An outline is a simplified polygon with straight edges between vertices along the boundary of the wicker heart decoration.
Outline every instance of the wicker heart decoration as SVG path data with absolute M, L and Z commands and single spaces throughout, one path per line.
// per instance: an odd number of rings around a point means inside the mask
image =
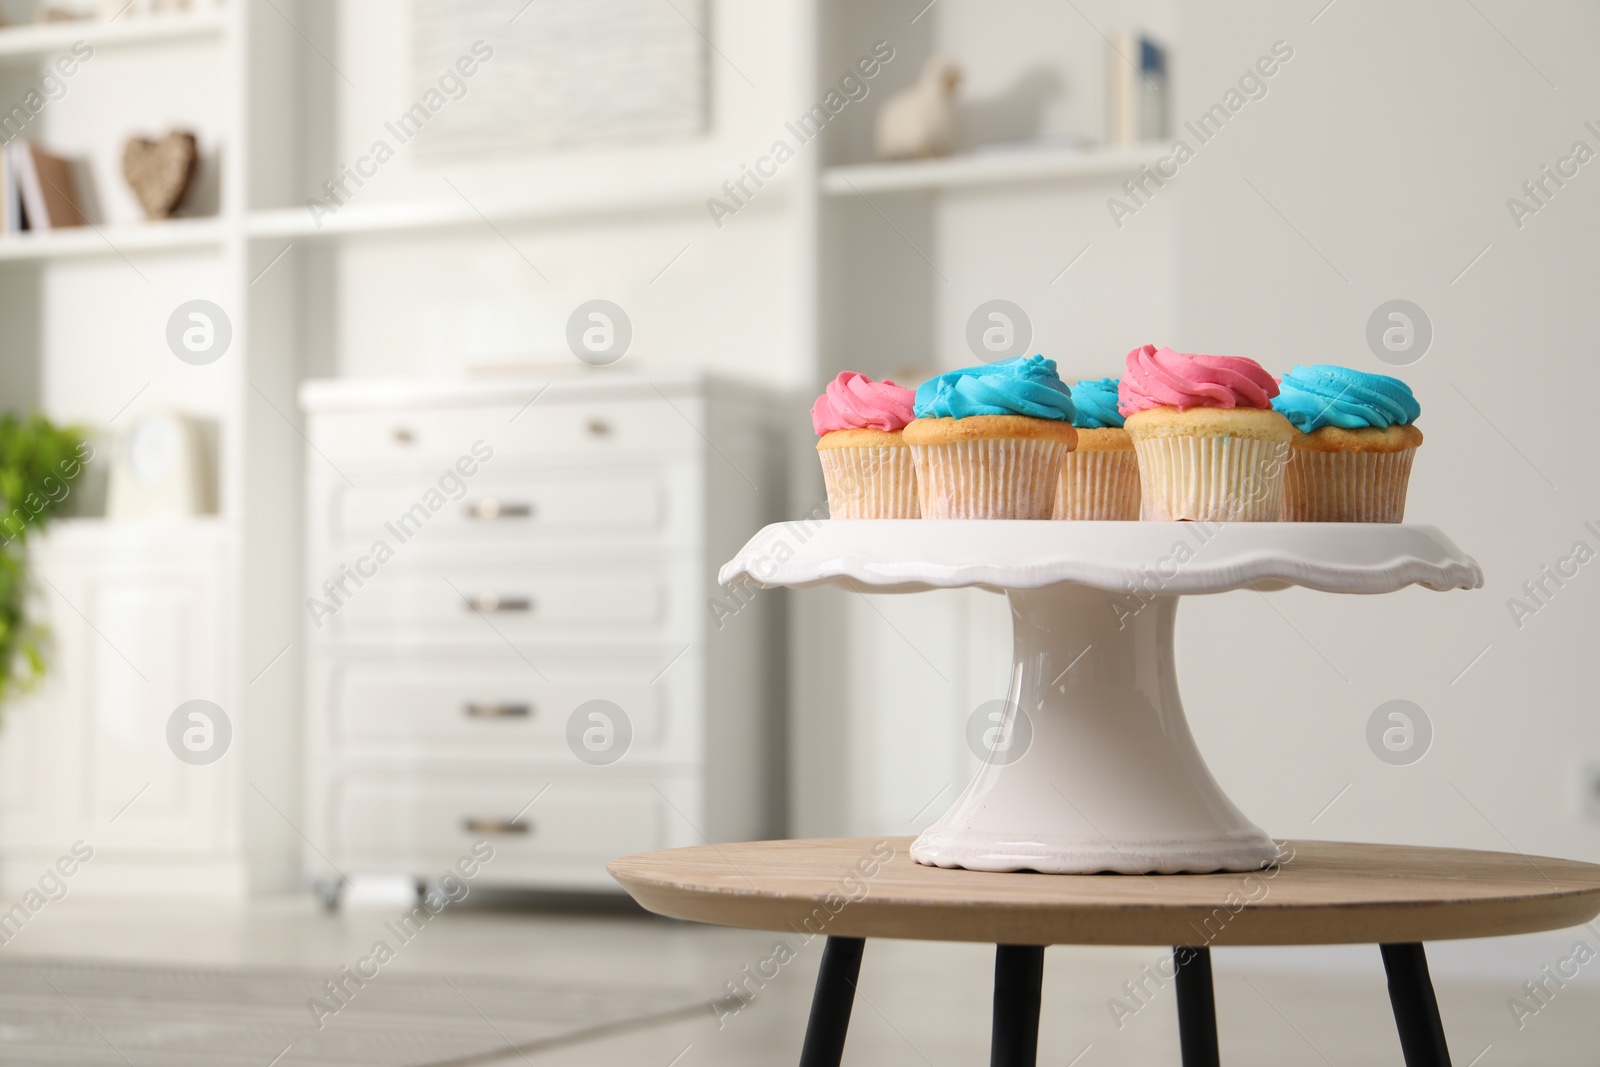
M 166 219 L 181 205 L 192 184 L 198 161 L 197 141 L 193 134 L 183 131 L 173 130 L 157 141 L 139 137 L 130 138 L 124 148 L 122 164 L 124 176 L 150 219 Z

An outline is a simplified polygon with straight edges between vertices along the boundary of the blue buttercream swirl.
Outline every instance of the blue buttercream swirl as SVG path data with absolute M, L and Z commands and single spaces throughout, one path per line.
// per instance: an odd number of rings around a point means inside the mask
M 1125 419 L 1118 410 L 1118 393 L 1119 379 L 1107 377 L 1094 380 L 1080 380 L 1071 387 L 1071 395 L 1077 412 L 1072 420 L 1075 427 L 1084 429 L 1123 428 Z
M 917 417 L 944 417 L 963 418 L 973 416 L 1015 415 L 1069 422 L 1076 414 L 1070 391 L 1058 376 L 1055 362 L 1040 355 L 1032 355 L 948 372 L 926 381 L 917 389 L 913 410 Z
M 1411 424 L 1420 414 L 1420 407 L 1409 387 L 1400 379 L 1332 365 L 1295 366 L 1281 380 L 1279 394 L 1272 401 L 1272 407 L 1305 434 L 1327 426 L 1347 429 L 1378 428 Z

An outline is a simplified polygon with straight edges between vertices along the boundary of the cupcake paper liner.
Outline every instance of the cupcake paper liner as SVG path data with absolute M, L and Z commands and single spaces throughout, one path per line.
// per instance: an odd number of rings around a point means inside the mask
M 1282 511 L 1284 472 L 1289 460 L 1289 442 L 1230 436 L 1178 436 L 1143 438 L 1134 437 L 1142 491 L 1143 518 L 1148 521 L 1278 521 Z
M 1059 520 L 1138 520 L 1140 516 L 1141 492 L 1137 453 L 1126 451 L 1080 451 L 1067 454 L 1062 465 L 1057 494 L 1051 518 Z
M 1283 520 L 1306 522 L 1358 522 L 1399 523 L 1403 521 L 1409 477 L 1416 448 L 1392 452 L 1324 452 L 1295 449 L 1285 471 Z
M 1050 519 L 1054 504 L 1062 461 L 1071 449 L 1064 441 L 1052 439 L 993 438 L 954 441 L 944 445 L 910 445 L 916 466 L 922 516 L 931 519 Z
M 921 517 L 915 468 L 909 447 L 822 448 L 818 453 L 825 480 L 830 518 L 835 519 L 913 519 Z

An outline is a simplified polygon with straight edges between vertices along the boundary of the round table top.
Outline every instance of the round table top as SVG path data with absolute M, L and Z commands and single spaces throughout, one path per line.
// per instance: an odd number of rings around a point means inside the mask
M 1397 524 L 1244 522 L 1240 523 L 965 520 L 805 520 L 770 525 L 759 531 L 719 573 L 719 583 L 746 582 L 761 586 L 805 586 L 833 583 L 880 592 L 910 592 L 970 586 L 998 589 L 1036 589 L 1070 583 L 1123 594 L 1133 582 L 1165 594 L 1213 593 L 1248 587 L 1264 590 L 1295 585 L 1336 593 L 1387 593 L 1415 584 L 1437 590 L 1480 588 L 1484 581 L 1480 566 L 1434 526 Z
M 637 854 L 612 861 L 608 870 L 643 907 L 658 914 L 709 924 L 807 934 L 1020 944 L 1171 945 L 1266 945 L 1407 942 L 1506 935 L 1577 926 L 1600 914 L 1600 865 L 1498 852 L 1335 842 L 1285 842 L 1282 864 L 1258 872 L 1166 875 L 991 873 L 921 866 L 909 859 L 910 838 L 847 838 L 751 842 L 700 846 Z

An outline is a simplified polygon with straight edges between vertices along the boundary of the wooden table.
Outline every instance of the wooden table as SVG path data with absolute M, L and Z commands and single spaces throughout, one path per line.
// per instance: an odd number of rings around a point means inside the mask
M 1496 852 L 1328 842 L 1285 842 L 1282 862 L 1258 872 L 1193 875 L 1054 875 L 980 872 L 920 866 L 909 859 L 910 837 L 749 842 L 667 850 L 618 858 L 608 870 L 643 907 L 659 914 L 703 923 L 827 937 L 800 1062 L 802 1067 L 840 1065 L 865 937 L 988 942 L 997 944 L 991 1061 L 997 1067 L 1035 1064 L 1044 948 L 1049 945 L 1172 945 L 1184 1067 L 1219 1064 L 1209 948 L 1213 945 L 1293 945 L 1378 943 L 1407 1067 L 1448 1067 L 1450 1062 L 1422 941 L 1517 934 L 1576 926 L 1600 915 L 1600 865 Z

